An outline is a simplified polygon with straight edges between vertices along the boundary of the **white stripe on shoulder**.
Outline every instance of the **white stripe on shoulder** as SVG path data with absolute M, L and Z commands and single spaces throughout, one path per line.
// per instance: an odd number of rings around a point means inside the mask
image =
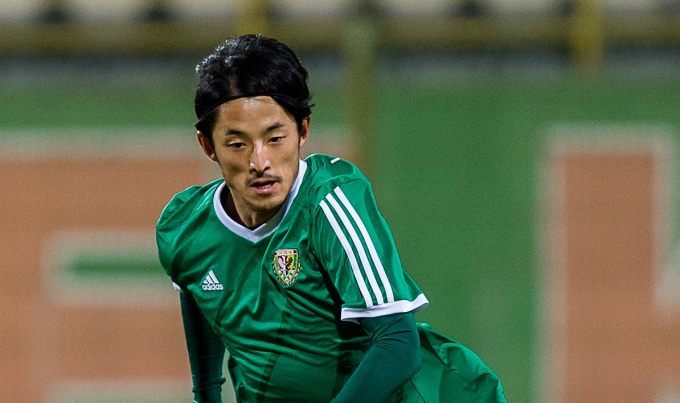
M 372 290 L 376 298 L 377 304 L 380 305 L 384 303 L 384 301 L 382 293 L 377 282 L 364 247 L 361 242 L 357 233 L 349 219 L 339 204 L 335 199 L 332 194 L 329 193 L 326 197 L 326 199 L 331 205 L 339 217 L 350 237 L 359 255 L 361 263 Z
M 358 263 L 350 245 L 327 203 L 322 199 L 320 206 L 344 249 L 348 259 L 362 296 L 368 308 L 372 307 L 373 305 L 372 299 L 368 290 L 358 265 Z
M 368 248 L 371 257 L 382 283 L 388 302 L 394 302 L 394 297 L 392 288 L 374 244 L 362 220 L 345 195 L 339 187 L 336 187 L 334 191 L 335 193 L 348 211 L 354 220 L 361 233 Z
M 342 158 L 337 157 L 335 158 L 333 158 L 330 162 L 330 164 L 333 164 L 340 160 Z

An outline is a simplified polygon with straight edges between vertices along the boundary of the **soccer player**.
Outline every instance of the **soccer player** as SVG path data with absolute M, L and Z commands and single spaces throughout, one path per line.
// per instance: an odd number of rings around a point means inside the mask
M 313 155 L 301 160 L 301 149 L 310 134 L 310 99 L 306 71 L 292 50 L 277 40 L 257 35 L 246 35 L 227 40 L 199 64 L 195 103 L 197 138 L 204 154 L 218 165 L 223 177 L 203 186 L 193 186 L 173 196 L 157 222 L 157 240 L 161 264 L 178 289 L 193 382 L 194 399 L 198 402 L 221 402 L 222 368 L 225 347 L 229 354 L 228 370 L 239 402 L 368 402 L 505 401 L 499 379 L 472 351 L 414 320 L 414 313 L 429 302 L 412 278 L 403 270 L 390 230 L 378 209 L 369 181 L 351 162 L 330 155 Z

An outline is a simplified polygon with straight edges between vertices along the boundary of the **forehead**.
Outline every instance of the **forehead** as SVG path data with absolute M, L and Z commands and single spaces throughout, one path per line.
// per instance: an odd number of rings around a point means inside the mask
M 240 98 L 227 102 L 220 107 L 217 118 L 215 128 L 221 131 L 232 129 L 236 129 L 248 131 L 245 129 L 256 130 L 260 127 L 267 127 L 273 124 L 280 124 L 287 125 L 294 121 L 292 116 L 272 98 L 268 96 L 258 96 L 254 97 Z

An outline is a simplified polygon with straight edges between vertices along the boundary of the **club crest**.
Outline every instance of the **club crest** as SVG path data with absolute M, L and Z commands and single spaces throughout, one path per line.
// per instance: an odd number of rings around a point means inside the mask
M 295 282 L 300 271 L 300 263 L 297 249 L 280 249 L 275 252 L 275 255 L 273 261 L 273 269 L 276 276 L 280 283 L 285 286 L 289 286 Z

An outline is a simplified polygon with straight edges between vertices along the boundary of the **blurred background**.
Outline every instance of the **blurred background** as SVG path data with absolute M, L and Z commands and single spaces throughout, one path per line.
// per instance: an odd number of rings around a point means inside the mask
M 312 140 L 307 151 L 329 152 L 357 161 L 372 181 L 381 207 L 392 228 L 405 265 L 432 302 L 418 317 L 477 351 L 500 376 L 511 402 L 584 401 L 680 402 L 680 322 L 674 238 L 675 145 L 680 124 L 680 0 L 120 0 L 3 0 L 0 6 L 0 208 L 0 400 L 15 402 L 166 402 L 190 401 L 190 379 L 176 295 L 157 262 L 153 231 L 158 214 L 175 191 L 219 176 L 195 146 L 193 104 L 196 64 L 226 37 L 256 31 L 290 44 L 308 69 L 313 97 Z M 225 401 L 234 397 L 225 386 Z

